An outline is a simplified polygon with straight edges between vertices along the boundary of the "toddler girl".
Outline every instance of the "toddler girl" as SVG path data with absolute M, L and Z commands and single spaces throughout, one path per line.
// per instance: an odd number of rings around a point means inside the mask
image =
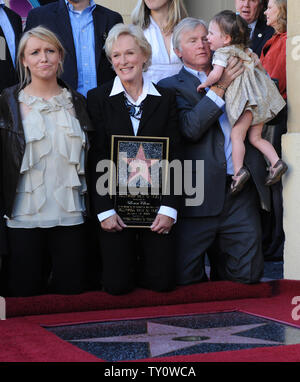
M 261 137 L 264 123 L 274 118 L 286 104 L 274 83 L 264 70 L 261 64 L 257 65 L 248 47 L 250 30 L 244 19 L 232 11 L 222 11 L 213 18 L 209 24 L 208 39 L 211 50 L 215 51 L 212 62 L 213 69 L 208 76 L 206 81 L 198 87 L 198 91 L 214 84 L 219 80 L 227 64 L 229 57 L 234 56 L 238 57 L 243 61 L 245 68 L 244 72 L 233 81 L 226 91 L 225 96 L 227 116 L 232 127 L 231 137 L 232 145 L 232 158 L 234 170 L 233 181 L 231 185 L 231 195 L 239 192 L 250 177 L 250 173 L 244 165 L 245 148 L 244 141 L 248 131 L 249 142 L 263 153 L 270 163 L 269 173 L 266 179 L 266 185 L 271 185 L 280 180 L 281 176 L 287 171 L 287 164 L 280 159 L 271 143 Z

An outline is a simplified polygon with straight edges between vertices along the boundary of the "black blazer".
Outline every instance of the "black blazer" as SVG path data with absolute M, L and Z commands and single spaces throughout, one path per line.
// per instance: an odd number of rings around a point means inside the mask
M 15 69 L 12 65 L 8 66 L 7 63 L 0 62 L 0 70 L 1 74 L 0 79 L 0 92 L 5 88 L 14 85 L 18 82 L 18 78 L 17 73 Z M 4 7 L 4 10 L 7 15 L 15 34 L 15 39 L 16 55 L 17 57 L 17 50 L 19 42 L 22 32 L 22 20 L 20 16 L 16 13 L 7 7 Z
M 192 171 L 193 181 L 193 185 L 196 186 L 196 168 L 195 164 L 196 160 L 204 160 L 204 199 L 202 205 L 189 207 L 184 204 L 181 209 L 182 216 L 189 217 L 216 216 L 220 214 L 223 208 L 225 197 L 227 165 L 224 150 L 224 136 L 218 121 L 222 111 L 212 100 L 203 93 L 196 90 L 200 83 L 198 78 L 182 68 L 178 74 L 160 81 L 159 85 L 176 91 L 177 105 L 179 113 L 179 127 L 183 140 L 182 144 L 183 150 L 183 159 L 192 161 L 194 164 Z M 270 197 L 268 188 L 264 184 L 266 174 L 266 164 L 263 157 L 260 152 L 246 141 L 246 150 L 245 163 L 251 174 L 260 198 L 262 208 L 270 210 Z M 183 201 L 189 196 L 185 195 Z
M 41 25 L 53 31 L 59 38 L 66 52 L 64 67 L 64 71 L 61 77 L 63 81 L 69 84 L 73 89 L 77 89 L 78 80 L 77 61 L 71 23 L 67 7 L 64 0 L 59 1 L 35 8 L 30 11 L 27 18 L 25 31 L 37 26 Z M 94 27 L 95 33 L 95 54 L 97 74 L 97 80 L 98 86 L 114 78 L 115 74 L 111 66 L 106 57 L 103 47 L 109 31 L 115 24 L 124 22 L 121 15 L 97 4 L 93 12 Z
M 272 37 L 274 33 L 274 29 L 271 27 L 266 25 L 266 24 L 265 20 L 259 19 L 258 20 L 256 26 L 254 30 L 253 35 L 251 40 L 251 44 L 250 46 L 253 51 L 260 57 L 262 49 L 267 41 Z
M 87 95 L 87 99 L 88 111 L 95 130 L 90 136 L 90 142 L 91 146 L 90 155 L 90 173 L 92 188 L 92 198 L 94 205 L 94 212 L 97 214 L 114 208 L 113 203 L 109 196 L 99 196 L 96 191 L 96 183 L 98 179 L 103 173 L 96 173 L 96 166 L 99 161 L 104 159 L 108 160 L 111 156 L 111 135 L 122 135 L 133 136 L 134 132 L 129 114 L 125 106 L 123 93 L 109 97 L 113 83 L 112 81 L 102 86 L 89 91 Z M 142 115 L 137 136 L 170 137 L 169 154 L 169 161 L 177 158 L 179 142 L 179 134 L 176 101 L 175 95 L 172 91 L 155 86 L 162 96 L 156 96 L 148 95 L 144 103 Z M 179 198 L 173 195 L 163 196 L 162 204 L 177 209 L 179 205 Z

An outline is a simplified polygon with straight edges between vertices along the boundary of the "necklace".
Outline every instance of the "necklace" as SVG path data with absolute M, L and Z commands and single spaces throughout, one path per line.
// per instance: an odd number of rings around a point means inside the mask
M 124 93 L 124 97 L 125 105 L 127 109 L 130 116 L 131 117 L 136 118 L 134 119 L 140 120 L 142 115 L 143 103 L 142 101 L 140 105 L 136 105 L 129 101 L 125 95 Z

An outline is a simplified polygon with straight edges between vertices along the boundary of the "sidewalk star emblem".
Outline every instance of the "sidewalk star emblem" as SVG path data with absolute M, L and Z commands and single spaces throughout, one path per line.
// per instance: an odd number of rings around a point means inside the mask
M 216 344 L 220 343 L 233 344 L 247 344 L 270 345 L 280 345 L 280 342 L 267 340 L 239 335 L 246 331 L 267 325 L 268 324 L 256 324 L 242 325 L 223 327 L 207 328 L 195 329 L 147 322 L 147 333 L 120 336 L 91 338 L 87 339 L 72 340 L 71 342 L 118 343 L 135 342 L 149 343 L 150 353 L 151 357 L 160 356 L 178 350 L 204 343 Z

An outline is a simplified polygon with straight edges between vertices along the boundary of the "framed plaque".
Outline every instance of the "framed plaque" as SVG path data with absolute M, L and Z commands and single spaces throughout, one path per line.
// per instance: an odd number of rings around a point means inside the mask
M 167 183 L 169 147 L 169 138 L 163 137 L 151 137 L 127 136 L 113 135 L 111 149 L 111 162 L 115 167 L 115 172 L 110 172 L 115 174 L 115 183 L 114 192 L 109 193 L 114 200 L 114 208 L 127 226 L 135 228 L 149 228 L 152 224 L 156 216 L 158 210 L 161 204 L 162 196 L 166 189 Z

